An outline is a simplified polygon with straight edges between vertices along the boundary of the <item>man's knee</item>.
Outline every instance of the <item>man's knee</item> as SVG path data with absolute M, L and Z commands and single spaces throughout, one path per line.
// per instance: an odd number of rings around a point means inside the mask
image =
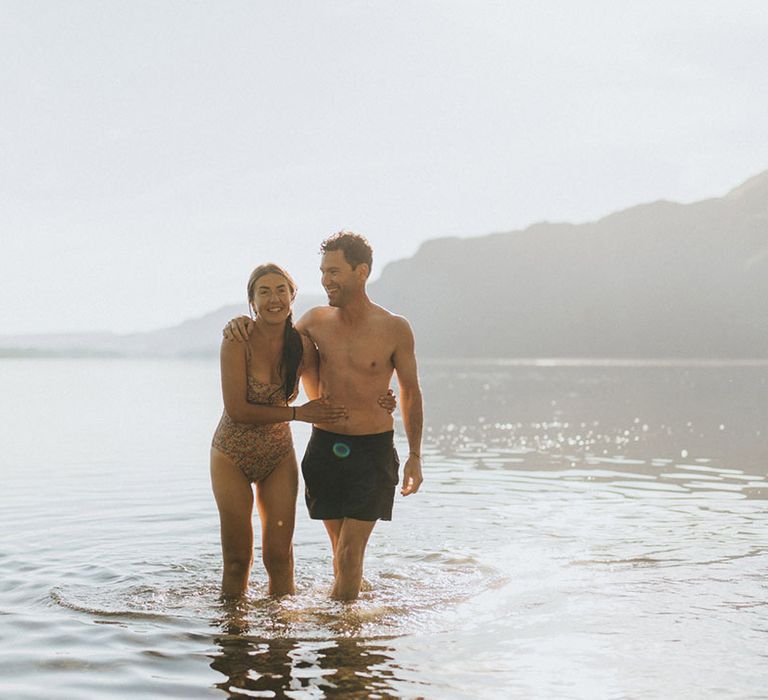
M 352 572 L 358 571 L 362 568 L 365 546 L 363 545 L 341 541 L 337 546 L 336 551 L 335 562 L 338 569 L 341 573 Z

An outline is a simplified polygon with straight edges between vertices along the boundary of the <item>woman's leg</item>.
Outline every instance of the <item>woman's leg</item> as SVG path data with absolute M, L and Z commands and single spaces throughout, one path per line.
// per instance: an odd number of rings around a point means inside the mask
M 257 505 L 261 521 L 262 535 L 262 558 L 269 577 L 269 594 L 278 596 L 294 593 L 294 567 L 292 543 L 295 521 L 297 490 L 298 486 L 298 469 L 294 452 L 291 450 L 290 454 L 282 460 L 269 476 L 257 484 Z
M 214 496 L 219 510 L 223 564 L 222 593 L 226 596 L 240 596 L 247 590 L 249 574 L 253 559 L 253 541 L 252 514 L 254 497 L 251 483 L 231 459 L 215 448 L 211 448 L 211 478 Z

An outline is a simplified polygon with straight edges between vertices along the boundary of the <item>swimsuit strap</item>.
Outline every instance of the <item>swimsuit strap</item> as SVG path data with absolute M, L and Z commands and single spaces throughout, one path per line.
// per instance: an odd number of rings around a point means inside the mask
M 246 376 L 248 384 L 255 383 L 264 386 L 281 386 L 281 384 L 277 384 L 270 382 L 263 382 L 253 377 L 250 370 L 251 366 L 252 354 L 250 343 L 247 339 L 245 342 L 246 346 Z

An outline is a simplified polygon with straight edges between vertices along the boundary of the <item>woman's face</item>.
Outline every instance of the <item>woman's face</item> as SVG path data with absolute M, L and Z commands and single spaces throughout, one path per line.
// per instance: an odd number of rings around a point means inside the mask
M 251 304 L 254 311 L 265 323 L 283 323 L 291 312 L 292 304 L 292 292 L 289 284 L 285 277 L 277 273 L 268 273 L 256 279 Z

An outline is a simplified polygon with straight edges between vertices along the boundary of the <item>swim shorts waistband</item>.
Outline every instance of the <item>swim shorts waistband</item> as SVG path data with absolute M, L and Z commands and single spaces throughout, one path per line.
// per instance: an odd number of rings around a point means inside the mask
M 346 434 L 333 432 L 321 429 L 313 426 L 311 432 L 321 438 L 340 440 L 344 440 L 350 442 L 362 441 L 367 442 L 375 441 L 376 439 L 387 440 L 392 440 L 395 430 L 391 430 L 379 433 L 367 434 Z

